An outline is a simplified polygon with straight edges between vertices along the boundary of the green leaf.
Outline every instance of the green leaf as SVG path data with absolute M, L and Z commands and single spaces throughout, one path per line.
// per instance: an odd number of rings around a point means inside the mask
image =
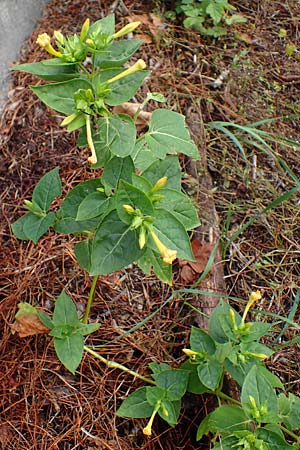
M 115 18 L 114 14 L 111 14 L 91 24 L 89 28 L 87 37 L 90 37 L 93 33 L 97 34 L 99 33 L 109 35 L 113 35 L 115 31 Z
M 43 324 L 51 330 L 54 326 L 52 321 L 48 315 L 42 311 L 38 311 L 37 313 L 40 320 Z
M 171 401 L 180 400 L 186 392 L 188 382 L 189 372 L 181 369 L 174 369 L 170 370 L 166 370 L 162 372 L 153 374 L 153 377 L 156 382 L 157 386 L 165 390 L 166 392 L 165 398 Z
M 37 243 L 39 239 L 49 228 L 54 223 L 55 219 L 55 213 L 51 212 L 42 216 L 37 215 L 33 213 L 29 212 L 23 216 L 11 225 L 13 232 L 18 239 L 31 240 L 35 243 Z
M 158 201 L 156 204 L 159 208 L 163 208 L 168 210 L 170 212 L 182 223 L 186 230 L 190 230 L 193 228 L 198 227 L 200 223 L 197 211 L 192 202 L 187 195 L 172 189 L 159 189 L 159 194 L 164 196 L 162 200 Z
M 231 433 L 238 430 L 252 430 L 247 417 L 242 409 L 238 407 L 229 405 L 222 405 L 213 411 L 209 416 L 209 431 L 221 433 L 228 432 L 226 433 Z
M 191 139 L 185 124 L 185 120 L 184 116 L 172 111 L 164 109 L 158 109 L 153 112 L 149 124 L 149 130 L 145 136 L 145 138 L 150 148 L 155 155 L 161 159 L 165 158 L 166 154 L 170 154 L 183 153 L 195 159 L 199 159 L 198 149 Z
M 197 441 L 201 440 L 203 436 L 208 434 L 210 431 L 210 425 L 209 421 L 210 417 L 210 414 L 208 414 L 202 421 L 199 426 L 197 432 L 196 437 L 196 441 Z
M 120 67 L 136 52 L 143 42 L 143 40 L 139 39 L 131 39 L 127 40 L 122 40 L 113 42 L 108 48 L 107 46 L 106 52 L 101 54 L 97 54 L 95 59 L 97 67 L 105 68 Z
M 143 252 L 139 249 L 138 238 L 136 230 L 132 231 L 128 225 L 120 221 L 116 211 L 111 211 L 104 219 L 99 226 L 95 234 L 93 244 L 91 258 L 91 267 L 90 271 L 91 275 L 109 274 L 126 266 L 134 261 L 139 259 Z
M 139 209 L 143 215 L 148 216 L 154 216 L 154 210 L 151 202 L 148 196 L 142 191 L 131 184 L 121 180 L 119 184 L 119 188 L 116 195 L 116 202 L 118 215 L 121 220 L 128 225 L 131 225 L 133 218 L 132 214 L 127 213 L 124 209 L 122 205 L 130 205 L 135 209 Z
M 76 307 L 70 297 L 63 291 L 62 291 L 55 303 L 55 307 L 53 315 L 53 321 L 54 327 L 62 325 L 66 325 L 77 326 L 81 323 L 78 318 Z
M 203 383 L 202 384 L 199 378 L 197 369 L 198 365 L 197 364 L 193 364 L 188 360 L 181 365 L 182 370 L 183 369 L 189 371 L 189 376 L 187 388 L 187 392 L 189 392 L 195 394 L 201 394 L 205 393 L 210 392 L 210 388 L 209 390 Z
M 164 245 L 168 248 L 172 250 L 176 250 L 178 258 L 194 261 L 194 256 L 190 244 L 190 240 L 183 225 L 172 214 L 167 211 L 163 209 L 155 209 L 155 221 L 153 224 L 153 228 L 158 237 Z M 148 240 L 148 245 L 154 250 L 156 250 L 156 247 L 150 236 Z
M 238 448 L 238 443 L 239 439 L 234 436 L 230 436 L 223 438 L 224 437 L 219 437 L 219 441 L 221 441 L 215 445 L 212 449 L 213 450 L 232 450 L 236 448 Z
M 174 401 L 172 402 L 168 400 L 164 399 L 161 403 L 161 406 L 158 411 L 159 416 L 164 420 L 171 426 L 175 426 L 178 422 L 178 420 L 180 413 L 181 405 L 181 401 Z
M 124 77 L 110 84 L 109 85 L 110 91 L 105 97 L 105 103 L 110 106 L 116 106 L 128 101 L 134 96 L 140 87 L 143 81 L 151 72 L 146 70 L 142 70 L 129 75 Z M 99 75 L 95 77 L 94 81 L 94 85 L 97 92 L 97 86 L 119 74 L 123 72 L 125 68 L 116 68 L 114 69 L 106 69 L 102 71 Z
M 234 312 L 237 326 L 241 321 L 241 316 L 232 308 L 225 302 L 222 299 L 214 310 L 210 318 L 209 323 L 209 334 L 216 342 L 223 343 L 227 342 L 229 340 L 236 340 L 236 337 L 233 332 L 233 326 L 232 322 L 230 318 L 229 311 L 232 309 Z
M 211 358 L 209 360 L 198 366 L 197 371 L 201 383 L 209 389 L 213 391 L 217 389 L 220 383 L 223 372 L 223 367 L 221 363 L 215 359 Z
M 149 404 L 146 398 L 146 387 L 141 387 L 143 388 L 138 389 L 127 397 L 123 402 L 116 412 L 116 415 L 120 417 L 143 418 L 150 417 L 153 411 L 153 407 L 149 405 Z
M 118 188 L 120 180 L 127 181 L 125 182 L 131 183 L 132 179 L 132 175 L 134 174 L 135 170 L 134 165 L 130 156 L 124 158 L 114 157 L 105 165 L 101 179 L 102 182 L 105 187 L 105 190 L 108 196 Z
M 212 18 L 214 25 L 218 25 L 221 20 L 224 13 L 224 5 L 220 3 L 212 2 L 210 2 L 206 9 L 206 13 Z
M 204 352 L 210 355 L 212 355 L 215 353 L 216 347 L 215 343 L 211 337 L 203 330 L 194 326 L 191 327 L 190 342 L 190 346 L 193 351 Z
M 137 141 L 134 149 L 131 155 L 134 161 L 135 167 L 140 170 L 143 171 L 145 170 L 153 163 L 158 159 L 149 148 L 146 144 L 146 142 L 145 138 L 142 138 Z
M 56 353 L 58 357 L 61 362 L 70 372 L 74 374 L 80 363 L 82 358 L 84 344 L 82 335 L 78 333 L 77 335 L 76 333 L 69 336 L 65 336 L 63 339 L 58 338 L 54 338 L 54 345 Z
M 91 271 L 91 258 L 93 242 L 91 239 L 87 239 L 75 244 L 74 248 L 74 252 L 78 262 L 80 266 L 89 272 Z
M 59 169 L 55 168 L 44 175 L 37 184 L 34 189 L 32 197 L 32 201 L 44 212 L 47 212 L 53 200 L 57 197 L 61 195 L 62 191 L 61 181 L 59 175 Z
M 103 154 L 104 156 L 104 161 L 108 161 L 112 154 L 123 158 L 129 155 L 133 151 L 136 137 L 136 129 L 133 120 L 128 115 L 122 114 L 117 114 L 110 116 L 101 118 L 97 121 L 98 131 L 93 136 L 93 140 L 97 157 L 97 163 L 91 167 L 96 168 L 103 166 Z
M 256 419 L 256 421 L 264 423 L 278 423 L 278 403 L 276 395 L 271 385 L 267 379 L 261 375 L 256 366 L 253 366 L 247 375 L 242 386 L 241 401 L 243 408 L 250 419 Z M 266 411 L 258 417 L 253 417 L 253 407 L 250 401 L 250 397 L 253 397 L 258 408 L 265 407 Z
M 295 447 L 291 445 L 288 444 L 284 438 L 277 433 L 274 432 L 265 428 L 259 428 L 257 431 L 257 436 L 258 438 L 263 440 L 267 446 L 268 450 L 288 450 L 295 449 Z
M 299 430 L 300 426 L 300 398 L 291 393 L 290 392 L 287 398 L 283 393 L 278 396 L 278 401 L 279 407 L 280 417 L 286 427 L 290 430 Z
M 285 389 L 284 388 L 283 384 L 281 381 L 278 376 L 268 370 L 262 362 L 261 364 L 257 365 L 257 370 L 259 375 L 267 379 L 273 388 Z
M 172 286 L 172 265 L 164 263 L 159 253 L 156 252 L 149 248 L 146 248 L 144 254 L 136 261 L 140 269 L 146 274 L 150 274 L 152 269 L 155 274 L 159 280 Z
M 69 115 L 75 112 L 74 108 L 75 104 L 73 96 L 77 90 L 82 89 L 91 89 L 91 85 L 88 81 L 81 79 L 75 79 L 67 81 L 38 86 L 32 86 L 30 87 L 33 91 L 39 98 L 45 104 L 56 111 L 60 112 L 64 114 Z
M 140 175 L 133 173 L 132 176 L 132 184 L 136 187 L 144 192 L 144 193 L 148 194 L 152 188 L 153 187 L 151 183 L 145 178 Z M 126 179 L 125 181 L 127 181 Z
M 151 370 L 153 374 L 158 374 L 167 370 L 172 370 L 172 368 L 169 364 L 165 363 L 160 363 L 152 362 L 148 364 L 148 365 Z
M 110 203 L 110 199 L 102 192 L 97 191 L 90 194 L 86 196 L 80 204 L 77 212 L 76 221 L 82 221 L 92 219 L 99 216 L 107 213 L 109 209 Z
M 97 192 L 97 188 L 101 187 L 101 180 L 96 178 L 82 182 L 72 189 L 62 202 L 60 209 L 57 214 L 57 220 L 54 227 L 57 232 L 69 234 L 94 229 L 99 225 L 99 219 L 92 219 L 85 221 L 76 221 L 79 207 L 83 200 L 92 193 Z
M 148 403 L 153 407 L 155 407 L 159 401 L 160 403 L 161 401 L 161 400 L 165 398 L 166 394 L 165 388 L 164 390 L 163 388 L 156 386 L 147 386 L 146 391 L 146 398 Z
M 161 178 L 165 176 L 168 178 L 168 188 L 178 191 L 181 191 L 181 170 L 177 156 L 169 156 L 162 160 L 158 160 L 153 163 L 145 170 L 140 174 L 145 178 L 153 185 Z
M 253 341 L 258 340 L 262 337 L 269 331 L 272 326 L 271 324 L 260 322 L 251 322 L 251 327 L 247 330 L 247 334 L 243 336 L 241 336 L 241 341 L 244 342 L 249 342 Z
M 100 324 L 98 323 L 94 323 L 86 324 L 80 323 L 80 325 L 78 329 L 78 333 L 79 333 L 84 336 L 88 335 L 96 331 L 100 328 Z
M 79 78 L 80 74 L 77 70 L 77 65 L 73 63 L 68 63 L 64 62 L 61 58 L 55 58 L 33 63 L 21 64 L 13 66 L 11 70 L 15 71 L 17 70 L 36 75 L 45 80 L 54 81 L 64 81 L 75 78 Z

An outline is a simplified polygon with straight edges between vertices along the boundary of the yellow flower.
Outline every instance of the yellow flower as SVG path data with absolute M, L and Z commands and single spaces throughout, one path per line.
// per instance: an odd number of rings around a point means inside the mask
M 143 434 L 147 436 L 151 436 L 152 434 L 152 427 L 154 418 L 161 405 L 161 403 L 162 402 L 158 401 L 149 420 L 147 425 L 143 430 Z
M 182 350 L 190 359 L 195 360 L 198 354 L 198 353 L 190 349 L 185 349 L 185 348 Z
M 113 38 L 118 38 L 123 36 L 131 32 L 139 26 L 141 22 L 139 21 L 135 21 L 137 22 L 132 22 L 123 27 L 122 29 L 117 32 L 113 35 Z
M 146 68 L 146 64 L 143 59 L 139 59 L 134 65 L 124 71 L 112 78 L 107 81 L 109 84 L 114 82 L 122 78 L 132 74 L 138 71 L 140 71 Z
M 36 41 L 36 43 L 42 48 L 43 48 L 49 53 L 54 56 L 59 58 L 62 57 L 62 54 L 54 49 L 51 44 L 51 40 L 50 36 L 46 33 L 44 33 L 39 35 Z
M 153 193 L 161 189 L 166 185 L 168 179 L 165 175 L 164 177 L 160 178 L 156 183 L 151 190 L 152 194 Z
M 242 318 L 242 323 L 244 322 L 248 312 L 255 302 L 261 299 L 262 297 L 261 292 L 259 290 L 250 293 L 249 299 L 244 311 Z
M 90 20 L 88 17 L 83 24 L 80 34 L 80 39 L 82 42 L 86 38 L 90 25 Z
M 167 264 L 172 264 L 175 259 L 176 259 L 177 255 L 177 251 L 167 248 L 160 240 L 153 230 L 151 230 L 150 233 L 153 240 L 159 252 L 162 257 L 164 262 Z

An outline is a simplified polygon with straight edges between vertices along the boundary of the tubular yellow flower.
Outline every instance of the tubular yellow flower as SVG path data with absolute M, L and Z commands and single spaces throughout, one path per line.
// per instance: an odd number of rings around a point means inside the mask
M 159 190 L 160 189 L 162 189 L 166 184 L 168 179 L 165 175 L 164 177 L 160 178 L 156 183 L 151 190 L 152 194 L 153 193 Z
M 236 330 L 237 330 L 238 327 L 237 326 L 236 321 L 235 314 L 233 309 L 230 309 L 229 311 L 229 315 L 232 323 L 233 325 L 233 329 Z
M 161 402 L 159 401 L 158 401 L 149 420 L 147 425 L 143 430 L 143 434 L 147 436 L 151 436 L 152 434 L 152 427 L 154 419 L 155 416 L 160 407 Z
M 59 58 L 62 57 L 62 54 L 54 49 L 51 44 L 51 40 L 50 36 L 46 33 L 44 33 L 39 35 L 38 35 L 36 42 L 39 46 L 45 49 L 46 51 L 54 56 Z
M 242 318 L 242 323 L 244 322 L 248 312 L 255 302 L 261 299 L 262 297 L 261 292 L 259 290 L 250 293 L 249 299 L 244 311 Z
M 190 359 L 195 360 L 198 354 L 198 353 L 190 349 L 185 349 L 185 348 L 182 350 Z
M 121 37 L 131 32 L 137 28 L 140 24 L 142 22 L 138 21 L 135 21 L 137 22 L 133 22 L 129 23 L 126 25 L 121 29 L 113 35 L 113 39 Z
M 87 114 L 86 119 L 86 127 L 87 139 L 88 145 L 91 151 L 92 155 L 88 158 L 88 162 L 92 164 L 96 164 L 97 162 L 97 157 L 94 145 L 92 138 L 91 129 L 90 118 Z
M 141 225 L 139 236 L 139 248 L 142 249 L 143 249 L 146 243 L 146 231 L 144 227 L 142 226 Z
M 261 353 L 246 352 L 247 355 L 255 357 L 259 359 L 263 360 L 268 358 L 268 355 Z
M 90 25 L 90 20 L 88 17 L 83 24 L 82 27 L 80 34 L 80 39 L 82 42 L 86 38 Z
M 140 71 L 146 68 L 146 64 L 143 59 L 139 59 L 135 64 L 126 70 L 122 72 L 114 77 L 108 80 L 107 83 L 112 83 L 122 78 L 132 74 L 138 71 Z
M 162 257 L 164 262 L 167 264 L 172 264 L 175 259 L 176 259 L 177 255 L 177 251 L 169 249 L 163 244 L 153 230 L 151 231 L 150 232 L 151 236 L 159 252 Z
M 66 117 L 65 118 L 61 123 L 60 125 L 63 126 L 69 125 L 78 115 L 77 113 L 74 113 Z

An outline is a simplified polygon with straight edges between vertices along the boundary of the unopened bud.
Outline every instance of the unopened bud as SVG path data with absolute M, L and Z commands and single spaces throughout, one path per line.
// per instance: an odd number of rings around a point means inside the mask
M 142 22 L 138 21 L 135 21 L 137 22 L 133 22 L 129 23 L 126 25 L 121 29 L 113 35 L 113 38 L 118 38 L 130 33 L 136 29 L 140 24 Z
M 88 17 L 83 24 L 80 35 L 80 39 L 82 42 L 86 38 L 90 25 L 90 20 Z
M 55 30 L 53 34 L 57 42 L 61 45 L 65 44 L 64 43 L 64 38 L 63 34 L 59 31 Z
M 129 214 L 133 214 L 135 211 L 135 210 L 132 206 L 127 204 L 123 204 L 122 206 L 125 211 Z

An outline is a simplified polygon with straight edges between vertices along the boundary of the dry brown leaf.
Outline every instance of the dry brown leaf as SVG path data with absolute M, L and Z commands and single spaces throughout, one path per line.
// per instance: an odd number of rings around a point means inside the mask
M 214 246 L 213 243 L 207 243 L 201 244 L 201 243 L 198 239 L 194 239 L 191 244 L 194 256 L 195 256 L 196 262 L 193 262 L 189 261 L 188 264 L 192 267 L 195 272 L 199 274 L 203 272 L 206 266 Z
M 140 21 L 142 25 L 143 26 L 149 30 L 151 34 L 155 37 L 159 35 L 164 28 L 165 26 L 160 17 L 152 13 L 148 14 L 143 14 L 133 15 L 130 17 L 130 21 Z M 135 36 L 142 39 L 147 43 L 151 43 L 152 41 L 151 37 L 150 36 L 140 32 L 140 33 L 136 34 Z
M 133 117 L 138 109 L 142 104 L 140 103 L 125 102 L 123 104 L 116 106 L 112 110 L 114 114 L 127 114 L 132 117 Z M 152 113 L 144 111 L 141 111 L 138 116 L 136 123 L 137 128 L 140 129 L 145 127 L 148 123 L 151 117 Z
M 12 333 L 18 333 L 20 338 L 40 334 L 48 333 L 49 329 L 41 322 L 38 316 L 36 308 L 29 304 L 25 303 L 19 303 L 18 306 L 19 310 L 15 316 L 15 322 L 11 325 Z

